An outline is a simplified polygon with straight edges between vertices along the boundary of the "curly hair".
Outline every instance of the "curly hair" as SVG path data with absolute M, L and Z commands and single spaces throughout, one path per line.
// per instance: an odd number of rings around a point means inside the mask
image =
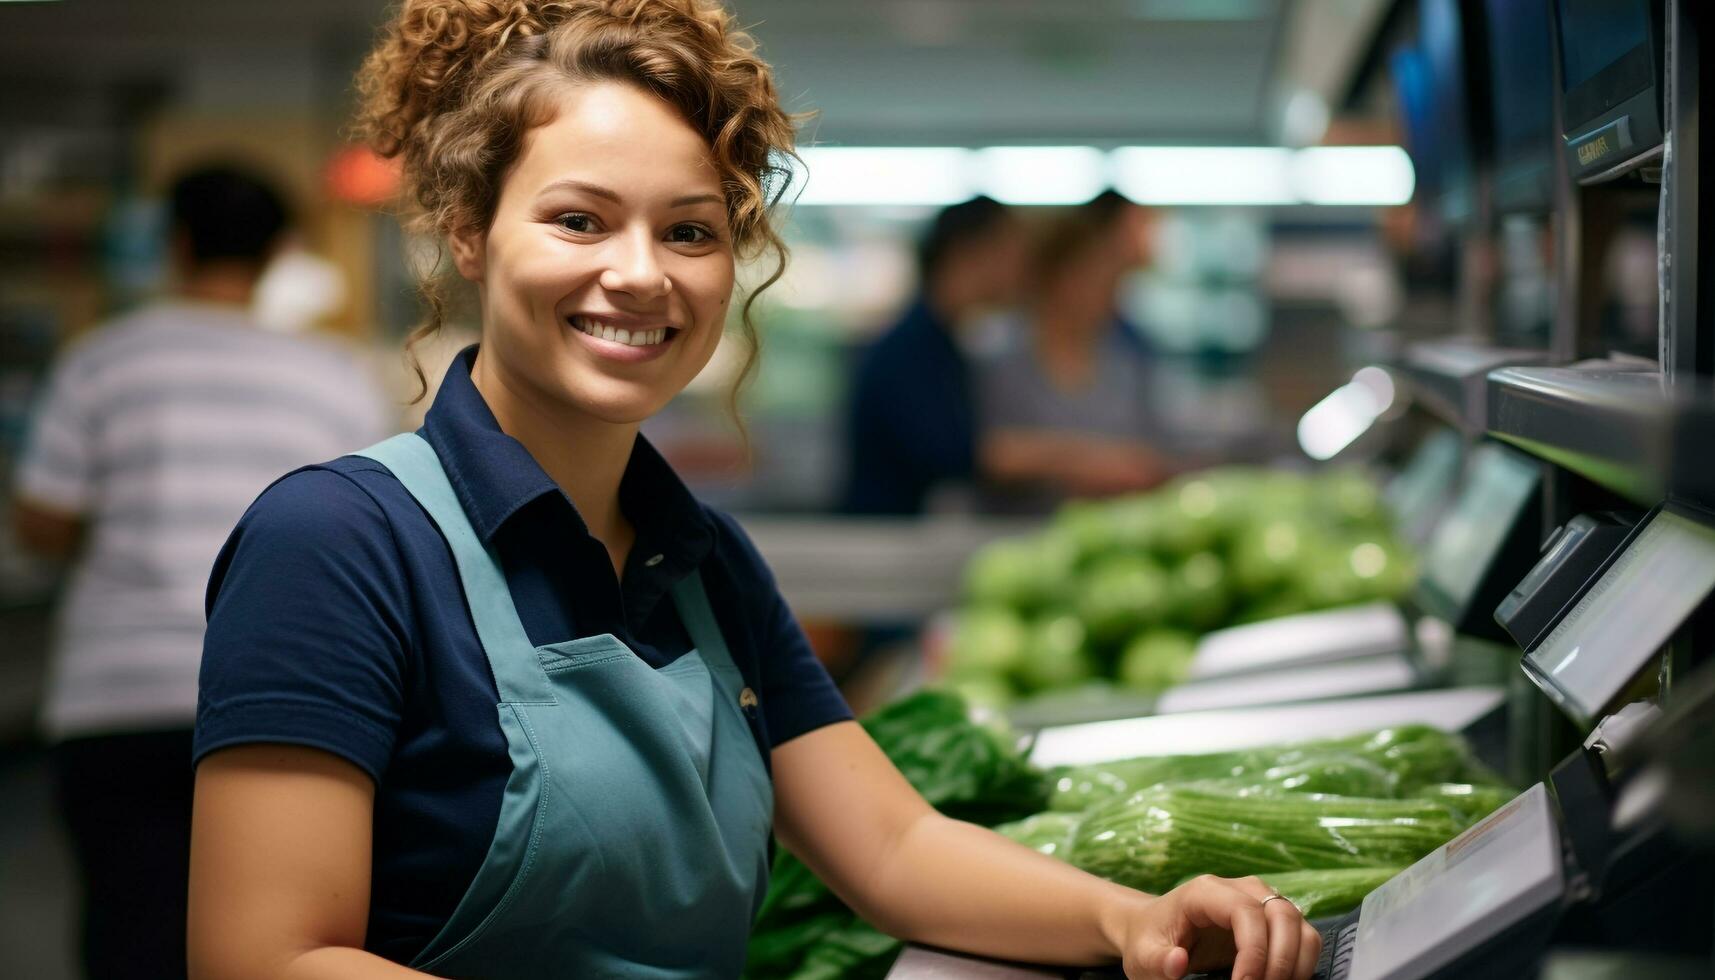
M 489 227 L 505 176 L 517 159 L 530 130 L 553 121 L 564 85 L 615 80 L 636 86 L 668 102 L 707 142 L 720 178 L 739 258 L 772 253 L 773 271 L 745 298 L 739 319 L 745 359 L 727 401 L 736 421 L 738 392 L 754 370 L 759 349 L 751 310 L 759 294 L 782 276 L 788 254 L 771 218 L 791 179 L 783 160 L 793 155 L 795 120 L 780 106 L 771 68 L 756 55 L 754 41 L 715 0 L 404 0 L 359 71 L 357 134 L 383 157 L 401 157 L 407 228 L 441 238 L 457 230 Z M 440 329 L 445 317 L 446 276 L 428 274 L 419 283 L 430 314 L 406 342 L 412 366 L 427 390 L 413 347 Z

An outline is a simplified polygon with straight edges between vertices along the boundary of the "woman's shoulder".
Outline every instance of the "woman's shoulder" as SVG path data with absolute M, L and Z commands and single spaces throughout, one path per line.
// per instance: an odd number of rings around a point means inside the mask
M 699 506 L 710 526 L 714 537 L 712 556 L 724 571 L 735 578 L 744 579 L 771 578 L 765 561 L 748 533 L 738 519 L 728 512 L 699 501 Z
M 405 490 L 384 465 L 367 457 L 349 455 L 302 467 L 279 478 L 256 498 L 240 523 L 241 529 L 275 529 L 297 535 L 346 534 L 359 529 L 385 529 Z
M 420 556 L 421 545 L 439 541 L 437 531 L 401 483 L 381 463 L 361 456 L 349 455 L 295 470 L 279 478 L 256 498 L 236 525 L 217 563 L 215 580 L 233 564 L 276 566 L 284 573 L 296 568 L 343 566 L 358 564 L 401 566 Z

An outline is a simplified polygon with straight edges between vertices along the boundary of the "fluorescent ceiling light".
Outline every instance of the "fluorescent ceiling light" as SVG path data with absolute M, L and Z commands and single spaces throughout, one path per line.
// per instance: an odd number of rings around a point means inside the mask
M 1371 147 L 1316 147 L 1298 151 L 1293 160 L 1292 181 L 1298 197 L 1306 203 L 1321 205 L 1359 204 L 1382 205 L 1403 205 L 1411 200 L 1415 187 L 1415 175 L 1408 153 L 1396 146 Z
M 803 205 L 912 205 L 945 206 L 974 197 L 970 160 L 973 152 L 964 148 L 942 147 L 812 147 L 798 151 L 808 172 L 798 174 L 803 183 L 796 202 Z
M 1082 203 L 1102 192 L 1108 185 L 1106 155 L 1093 147 L 1073 146 L 1045 147 L 989 147 L 975 153 L 975 182 L 980 192 L 1010 205 L 1057 205 Z
M 1281 205 L 1297 203 L 1288 178 L 1289 150 L 1266 147 L 1125 147 L 1115 150 L 1110 157 L 1115 188 L 1137 203 L 1168 205 L 1178 204 Z
M 1121 147 L 1108 152 L 1085 146 L 1005 147 L 974 149 L 959 147 L 809 147 L 799 151 L 803 166 L 794 163 L 794 200 L 801 205 L 885 206 L 947 206 L 981 193 L 1013 205 L 1073 204 L 1087 201 L 1109 185 L 1141 204 L 1173 206 L 1284 206 L 1305 205 L 1392 206 L 1410 201 L 1416 181 L 1409 156 L 1398 147 L 1319 147 L 1295 151 L 1277 147 Z
M 1135 16 L 1141 19 L 1175 21 L 1220 21 L 1249 20 L 1258 18 L 1262 13 L 1260 0 L 1132 0 L 1130 8 Z

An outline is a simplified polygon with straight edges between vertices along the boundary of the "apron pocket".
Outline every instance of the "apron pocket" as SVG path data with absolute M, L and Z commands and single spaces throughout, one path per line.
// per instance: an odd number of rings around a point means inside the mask
M 612 634 L 601 634 L 557 643 L 544 645 L 536 648 L 537 657 L 543 668 L 550 674 L 560 671 L 602 663 L 621 657 L 633 657 L 633 653 Z

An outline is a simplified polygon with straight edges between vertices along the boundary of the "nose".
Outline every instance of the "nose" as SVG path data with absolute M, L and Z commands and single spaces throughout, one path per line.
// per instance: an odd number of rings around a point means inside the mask
M 671 291 L 672 285 L 659 260 L 653 234 L 646 229 L 641 228 L 613 237 L 608 253 L 608 264 L 599 277 L 600 286 L 608 291 L 625 293 L 641 300 L 655 299 Z

